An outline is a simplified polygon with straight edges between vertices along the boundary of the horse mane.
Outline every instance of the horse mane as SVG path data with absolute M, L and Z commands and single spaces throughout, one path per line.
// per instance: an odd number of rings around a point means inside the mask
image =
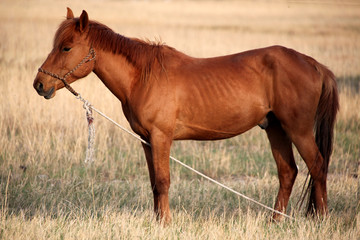
M 136 67 L 140 72 L 140 79 L 144 81 L 148 80 L 151 76 L 156 60 L 160 65 L 162 70 L 164 69 L 163 62 L 163 53 L 162 49 L 167 46 L 160 42 L 156 42 L 146 41 L 134 38 L 129 38 L 115 32 L 105 25 L 95 21 L 89 21 L 89 26 L 88 31 L 84 34 L 87 34 L 87 38 L 92 47 L 117 54 L 123 55 L 129 63 Z M 64 42 L 71 42 L 73 39 L 73 34 L 79 26 L 79 18 L 73 18 L 75 19 L 66 20 L 60 25 L 55 35 L 54 42 L 54 48 L 61 48 Z

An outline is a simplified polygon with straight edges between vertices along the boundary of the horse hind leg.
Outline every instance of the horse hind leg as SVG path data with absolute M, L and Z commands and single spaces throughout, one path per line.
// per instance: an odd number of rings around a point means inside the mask
M 294 158 L 292 147 L 292 143 L 286 133 L 281 126 L 280 122 L 273 115 L 269 115 L 266 130 L 267 135 L 271 145 L 272 153 L 276 162 L 277 166 L 279 181 L 280 185 L 274 209 L 281 212 L 286 212 L 286 208 L 288 204 L 289 199 L 295 180 L 298 170 Z M 274 221 L 280 220 L 282 216 L 274 211 L 273 216 Z
M 325 165 L 324 160 L 316 144 L 314 134 L 309 130 L 308 132 L 292 136 L 292 139 L 294 144 L 298 150 L 301 156 L 304 160 L 309 170 L 311 177 L 308 190 L 310 191 L 310 195 L 307 213 L 313 214 L 314 213 L 322 215 L 326 214 L 328 210 L 327 205 L 327 192 L 326 187 L 327 171 Z

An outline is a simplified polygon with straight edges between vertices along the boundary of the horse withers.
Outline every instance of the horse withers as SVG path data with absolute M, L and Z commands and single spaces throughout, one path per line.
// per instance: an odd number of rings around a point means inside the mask
M 152 146 L 143 145 L 148 167 L 154 199 L 154 209 L 158 217 L 168 223 L 171 219 L 168 196 L 170 184 L 169 155 L 173 140 L 215 140 L 229 138 L 240 134 L 258 125 L 265 129 L 277 167 L 280 186 L 275 205 L 276 210 L 285 212 L 293 185 L 298 172 L 293 155 L 292 144 L 296 147 L 308 167 L 311 177 L 309 188 L 310 194 L 308 208 L 309 213 L 325 214 L 327 210 L 327 198 L 326 183 L 328 167 L 332 151 L 334 123 L 339 106 L 338 93 L 335 78 L 332 72 L 312 58 L 293 50 L 280 46 L 273 46 L 215 58 L 196 58 L 188 56 L 166 45 L 126 37 L 116 33 L 103 24 L 90 20 L 85 10 L 79 18 L 75 18 L 72 11 L 68 7 L 67 18 L 60 25 L 55 35 L 53 49 L 39 70 L 33 85 L 39 95 L 49 99 L 55 96 L 56 91 L 85 76 L 93 71 L 121 102 L 123 111 L 132 129 Z M 273 219 L 279 219 L 280 215 L 274 212 Z

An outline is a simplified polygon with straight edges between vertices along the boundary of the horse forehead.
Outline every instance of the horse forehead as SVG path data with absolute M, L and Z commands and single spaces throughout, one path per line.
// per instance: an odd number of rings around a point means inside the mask
M 75 22 L 71 20 L 65 20 L 59 27 L 55 35 L 54 40 L 54 48 L 59 47 L 60 47 L 64 44 L 73 42 L 76 34 L 75 28 L 76 26 Z

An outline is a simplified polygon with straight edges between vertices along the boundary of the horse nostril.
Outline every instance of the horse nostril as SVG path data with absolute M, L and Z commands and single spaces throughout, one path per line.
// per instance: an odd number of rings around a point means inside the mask
M 43 90 L 43 84 L 39 82 L 37 82 L 34 87 L 38 92 L 42 92 Z

